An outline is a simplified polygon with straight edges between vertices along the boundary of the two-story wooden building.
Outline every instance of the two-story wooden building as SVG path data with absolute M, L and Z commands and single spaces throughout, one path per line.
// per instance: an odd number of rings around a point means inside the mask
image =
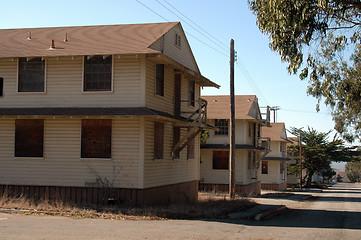
M 31 198 L 59 199 L 76 203 L 89 203 L 126 202 L 137 205 L 141 205 L 182 200 L 194 201 L 197 197 L 199 174 L 199 132 L 206 126 L 205 121 L 206 102 L 200 99 L 200 86 L 220 87 L 201 75 L 180 22 L 166 23 L 20 29 L 0 29 L 0 191 L 11 193 L 20 193 Z
M 287 186 L 287 168 L 289 159 L 287 155 L 287 145 L 290 141 L 288 140 L 284 123 L 271 123 L 270 127 L 262 127 L 262 136 L 265 137 L 270 138 L 271 142 L 270 147 L 270 152 L 261 162 L 260 174 L 261 186 L 262 189 L 273 190 L 285 190 Z
M 261 184 L 258 174 L 258 170 L 261 159 L 268 153 L 269 147 L 269 139 L 261 137 L 262 126 L 269 124 L 269 112 L 263 120 L 258 102 L 256 95 L 239 95 L 235 97 L 235 144 L 236 151 L 235 158 L 235 170 L 236 192 L 246 195 L 256 195 L 260 194 Z M 200 190 L 224 191 L 228 191 L 229 179 L 229 137 L 230 129 L 229 125 L 230 113 L 230 96 L 202 96 L 208 103 L 208 115 L 209 123 L 216 127 L 218 130 L 209 130 L 209 136 L 206 143 L 201 145 Z

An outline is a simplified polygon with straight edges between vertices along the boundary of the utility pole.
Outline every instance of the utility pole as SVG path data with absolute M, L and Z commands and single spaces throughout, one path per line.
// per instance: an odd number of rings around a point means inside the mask
M 301 131 L 300 129 L 299 136 L 299 146 L 300 156 L 299 154 L 300 158 L 300 189 L 302 189 L 302 151 L 301 136 Z
M 229 162 L 230 173 L 229 190 L 229 195 L 230 199 L 234 199 L 235 195 L 235 177 L 234 173 L 235 169 L 235 117 L 234 84 L 234 61 L 235 63 L 234 41 L 235 40 L 231 39 L 230 44 L 230 103 L 231 113 L 230 124 L 231 128 L 230 135 L 230 141 Z
M 280 111 L 280 107 L 278 106 L 274 106 L 269 109 L 272 111 L 273 111 L 274 122 L 273 120 L 274 124 L 276 121 L 276 114 L 279 109 Z

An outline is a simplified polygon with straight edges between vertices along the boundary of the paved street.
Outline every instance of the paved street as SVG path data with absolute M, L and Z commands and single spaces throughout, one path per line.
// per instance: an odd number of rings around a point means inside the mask
M 360 239 L 361 233 L 361 185 L 340 183 L 331 188 L 320 193 L 312 193 L 319 198 L 313 201 L 304 201 L 265 199 L 259 200 L 268 204 L 285 204 L 291 209 L 280 216 L 264 221 L 248 221 L 244 220 L 226 221 L 175 220 L 165 221 L 124 221 L 92 219 L 74 219 L 62 217 L 40 216 L 28 216 L 17 214 L 0 214 L 0 239 L 299 239 Z

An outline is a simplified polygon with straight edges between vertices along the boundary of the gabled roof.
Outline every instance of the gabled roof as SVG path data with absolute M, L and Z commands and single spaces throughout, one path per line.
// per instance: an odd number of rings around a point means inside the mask
M 271 141 L 277 141 L 288 142 L 288 141 L 285 128 L 285 124 L 283 123 L 271 123 L 271 126 L 269 127 L 262 127 L 262 137 L 267 137 L 271 138 Z
M 86 55 L 134 54 L 147 53 L 157 53 L 159 52 L 148 47 L 172 28 L 180 23 L 177 22 L 167 22 L 165 23 L 137 24 L 115 25 L 86 26 L 66 27 L 35 28 L 15 29 L 0 29 L 0 41 L 1 45 L 0 52 L 0 58 L 11 57 L 63 56 Z M 50 49 L 52 39 L 55 44 L 55 49 Z M 68 41 L 65 43 L 66 34 Z
M 256 95 L 236 95 L 235 98 L 235 118 L 238 119 L 245 119 L 243 120 L 252 119 L 261 120 L 259 109 L 258 102 Z M 212 119 L 230 119 L 230 95 L 216 95 L 214 96 L 202 96 L 203 99 L 207 100 L 208 104 L 207 109 L 207 118 Z

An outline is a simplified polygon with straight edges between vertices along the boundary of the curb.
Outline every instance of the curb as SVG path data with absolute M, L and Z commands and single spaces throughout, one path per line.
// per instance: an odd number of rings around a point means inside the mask
M 281 206 L 277 208 L 273 209 L 272 209 L 256 215 L 254 219 L 257 221 L 264 220 L 264 219 L 276 214 L 280 213 L 281 212 L 286 210 L 288 208 L 284 205 Z

